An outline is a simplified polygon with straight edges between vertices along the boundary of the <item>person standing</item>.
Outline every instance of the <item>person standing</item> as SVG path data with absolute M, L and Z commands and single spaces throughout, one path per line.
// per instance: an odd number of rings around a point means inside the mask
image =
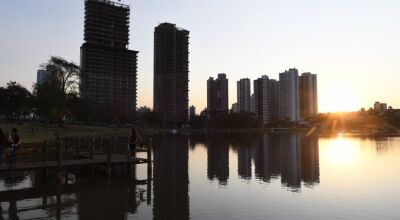
M 142 137 L 141 136 L 136 128 L 132 128 L 130 138 L 129 144 L 129 148 L 130 152 L 129 153 L 129 157 L 131 158 L 136 156 L 136 145 L 137 145 L 139 141 L 143 141 Z
M 16 162 L 17 153 L 20 142 L 20 136 L 18 134 L 18 130 L 16 128 L 12 128 L 11 148 L 11 157 L 10 166 Z

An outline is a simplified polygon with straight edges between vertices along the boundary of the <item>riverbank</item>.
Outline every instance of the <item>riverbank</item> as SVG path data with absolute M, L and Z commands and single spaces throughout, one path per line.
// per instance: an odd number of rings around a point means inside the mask
M 13 127 L 17 128 L 23 142 L 26 143 L 39 143 L 45 140 L 51 141 L 56 139 L 56 135 L 80 137 L 95 136 L 129 136 L 130 132 L 130 128 L 111 126 L 81 125 L 68 125 L 64 127 L 60 127 L 57 125 L 52 124 L 46 125 L 9 123 L 0 122 L 0 127 L 6 132 L 10 132 Z M 392 132 L 364 132 L 354 130 L 350 131 L 323 131 L 313 128 L 260 128 L 238 129 L 169 129 L 147 128 L 143 128 L 139 130 L 143 136 L 150 136 L 164 134 L 196 135 L 221 134 L 232 134 L 255 133 L 272 132 L 270 133 L 287 132 L 302 132 L 312 134 L 318 133 L 317 134 L 322 137 L 330 137 L 340 135 L 344 136 L 363 137 L 367 137 L 400 136 L 400 133 Z

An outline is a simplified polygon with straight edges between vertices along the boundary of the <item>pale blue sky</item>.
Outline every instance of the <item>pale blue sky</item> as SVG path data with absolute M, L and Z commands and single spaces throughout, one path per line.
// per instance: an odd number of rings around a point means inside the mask
M 318 74 L 319 86 L 319 106 L 321 111 L 346 110 L 371 106 L 376 99 L 386 102 L 400 109 L 399 87 L 400 77 L 399 65 L 400 37 L 400 0 L 281 0 L 277 1 L 265 0 L 145 0 L 123 0 L 131 6 L 130 49 L 139 50 L 138 75 L 138 105 L 152 106 L 153 52 L 153 31 L 158 22 L 171 22 L 190 31 L 190 104 L 194 104 L 199 111 L 206 106 L 206 79 L 222 72 L 226 73 L 229 79 L 230 95 L 230 105 L 236 100 L 236 80 L 247 77 L 253 80 L 266 73 L 271 78 L 278 78 L 278 73 L 295 66 L 301 72 L 310 72 Z M 45 62 L 51 55 L 61 56 L 79 63 L 79 48 L 83 41 L 83 30 L 84 0 L 13 0 L 1 2 L 0 11 L 0 85 L 5 85 L 9 80 L 17 81 L 30 88 L 36 77 L 36 71 L 41 63 Z

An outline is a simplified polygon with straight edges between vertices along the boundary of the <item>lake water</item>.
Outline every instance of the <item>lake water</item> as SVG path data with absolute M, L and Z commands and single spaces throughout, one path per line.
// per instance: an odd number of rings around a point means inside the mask
M 1 174 L 0 187 L 2 191 L 15 190 L 8 195 L 17 201 L 1 202 L 2 218 L 39 219 L 139 219 L 170 220 L 190 219 L 194 220 L 235 219 L 364 219 L 400 219 L 400 137 L 390 137 L 368 138 L 338 136 L 325 138 L 295 133 L 269 134 L 257 134 L 196 136 L 187 137 L 179 136 L 158 136 L 153 139 L 153 155 L 154 159 L 153 180 L 151 185 L 135 185 L 122 178 L 114 177 L 110 180 L 102 178 L 77 180 L 71 173 L 71 182 L 76 182 L 61 189 L 51 182 L 43 185 L 40 173 Z M 136 174 L 138 179 L 146 179 L 147 171 L 146 165 L 138 165 Z

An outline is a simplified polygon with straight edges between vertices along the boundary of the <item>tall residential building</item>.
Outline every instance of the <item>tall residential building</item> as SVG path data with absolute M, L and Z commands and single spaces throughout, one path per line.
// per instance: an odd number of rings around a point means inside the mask
M 276 121 L 278 121 L 280 118 L 280 108 L 279 104 L 280 100 L 279 81 L 273 79 L 269 79 L 268 93 L 269 109 L 269 117 L 271 122 Z
M 306 119 L 310 117 L 314 116 L 318 114 L 318 109 L 317 88 L 317 75 L 315 74 L 308 73 L 304 73 L 299 77 L 300 99 L 300 115 L 301 119 Z
M 212 111 L 227 111 L 228 109 L 228 79 L 226 78 L 226 74 L 222 73 L 218 74 L 218 78 L 214 80 L 214 79 L 215 78 L 211 77 L 207 80 L 207 110 Z
M 299 121 L 299 81 L 298 70 L 294 68 L 279 74 L 280 101 L 280 115 L 281 119 L 286 120 L 293 122 Z
M 254 81 L 254 112 L 256 115 L 261 121 L 264 126 L 270 122 L 269 103 L 269 80 L 268 76 L 264 75 L 262 77 L 255 80 Z
M 102 107 L 101 109 L 105 111 L 106 117 L 119 120 L 131 120 L 134 116 L 136 108 L 136 85 L 137 63 L 137 51 L 128 50 L 129 38 L 129 26 L 130 6 L 111 1 L 97 0 L 85 0 L 85 7 L 84 43 L 81 47 L 81 69 L 82 73 L 80 89 L 82 98 L 89 100 Z
M 242 112 L 251 112 L 251 104 L 250 85 L 250 79 L 246 78 L 244 78 L 237 82 L 237 102 L 239 106 L 239 111 Z
M 175 24 L 167 23 L 161 23 L 155 28 L 154 35 L 154 111 L 159 114 L 160 114 L 164 121 L 165 125 L 170 126 L 179 126 L 188 122 L 188 98 L 189 66 L 189 31 L 179 28 Z

